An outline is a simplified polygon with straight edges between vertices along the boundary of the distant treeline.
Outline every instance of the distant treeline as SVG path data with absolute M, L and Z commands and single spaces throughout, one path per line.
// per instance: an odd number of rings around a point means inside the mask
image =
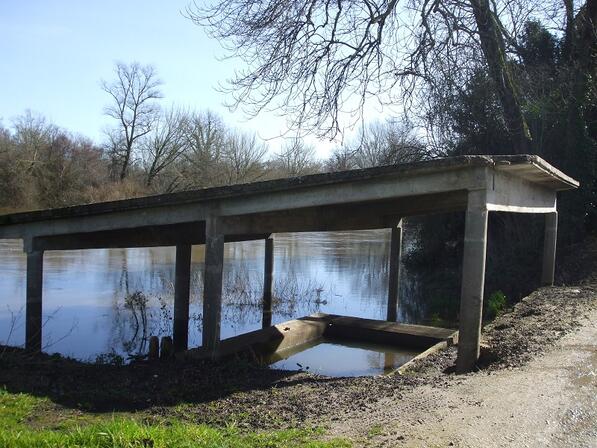
M 48 122 L 44 117 L 28 112 L 14 120 L 11 128 L 0 128 L 0 210 L 13 211 L 58 207 L 145 195 L 310 174 L 323 171 L 330 171 L 404 162 L 424 158 L 423 144 L 415 138 L 410 130 L 391 122 L 370 124 L 354 141 L 335 150 L 328 160 L 317 159 L 315 149 L 299 138 L 289 138 L 277 152 L 272 152 L 265 143 L 252 134 L 236 130 L 225 124 L 221 118 L 210 112 L 191 112 L 180 109 L 158 110 L 146 134 L 136 140 L 128 154 L 119 140 L 107 138 L 103 145 L 97 145 L 90 140 Z M 111 130 L 111 136 L 118 135 L 119 129 Z M 125 153 L 129 158 L 123 171 Z

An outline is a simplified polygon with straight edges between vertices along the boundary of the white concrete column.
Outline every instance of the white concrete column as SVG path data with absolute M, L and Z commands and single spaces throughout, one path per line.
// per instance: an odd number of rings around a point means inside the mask
M 272 322 L 272 298 L 273 282 L 274 260 L 274 241 L 271 236 L 265 240 L 264 275 L 263 300 L 263 305 L 262 328 L 270 327 Z
M 486 206 L 485 191 L 474 191 L 469 193 L 468 204 L 466 212 L 463 259 L 463 265 L 459 325 L 459 337 L 456 370 L 460 373 L 471 371 L 475 366 L 480 354 L 480 342 L 482 319 L 484 284 L 486 257 L 487 233 L 488 212 Z
M 222 286 L 224 251 L 224 236 L 219 227 L 218 217 L 207 217 L 206 222 L 205 256 L 204 292 L 203 313 L 203 323 L 202 346 L 206 349 L 215 353 L 220 340 L 221 310 L 222 302 Z
M 556 212 L 545 214 L 544 246 L 543 249 L 543 259 L 541 284 L 545 286 L 551 286 L 554 284 L 555 274 L 556 250 L 557 240 L 558 212 Z
M 388 300 L 387 309 L 387 321 L 395 322 L 397 319 L 397 310 L 399 298 L 400 276 L 400 266 L 402 239 L 402 220 L 400 220 L 398 224 L 392 228 L 391 232 L 389 268 Z
M 43 272 L 43 251 L 27 251 L 27 258 L 26 289 L 26 340 L 25 345 L 27 350 L 36 352 L 40 352 L 42 347 L 42 306 Z
M 173 344 L 175 352 L 187 350 L 188 346 L 189 305 L 190 293 L 191 259 L 192 244 L 178 244 L 176 247 L 174 305 L 173 328 Z

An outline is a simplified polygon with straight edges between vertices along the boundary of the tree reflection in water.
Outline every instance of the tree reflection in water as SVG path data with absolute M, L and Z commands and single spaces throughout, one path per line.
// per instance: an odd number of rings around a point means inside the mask
M 146 354 L 148 341 L 151 336 L 163 336 L 172 334 L 174 284 L 163 272 L 160 276 L 162 295 L 147 294 L 139 290 L 129 291 L 129 275 L 124 261 L 120 285 L 127 295 L 114 299 L 112 325 L 109 352 L 126 354 L 130 358 L 137 358 Z M 262 305 L 263 283 L 259 279 L 257 273 L 242 267 L 225 275 L 223 287 L 222 308 L 222 320 L 232 327 L 245 327 L 251 324 L 259 323 L 262 315 Z M 320 306 L 327 304 L 327 297 L 330 292 L 322 284 L 310 279 L 300 282 L 296 273 L 291 273 L 286 277 L 276 281 L 272 301 L 272 310 L 277 316 L 287 319 L 313 313 L 320 310 Z M 194 288 L 191 300 L 191 309 L 196 311 L 190 314 L 190 326 L 201 330 L 202 312 L 202 289 Z M 192 285 L 202 285 L 202 271 L 194 271 Z
M 175 250 L 171 247 L 90 250 L 86 251 L 49 251 L 44 258 L 44 316 L 54 316 L 44 328 L 44 340 L 66 334 L 75 319 L 80 323 L 73 332 L 52 347 L 55 351 L 84 360 L 94 359 L 100 353 L 140 355 L 145 353 L 149 336 L 172 335 L 173 290 Z M 388 231 L 345 232 L 275 235 L 274 287 L 272 322 L 277 323 L 318 311 L 377 319 L 386 317 L 388 273 Z M 226 244 L 223 286 L 222 338 L 262 328 L 262 308 L 264 241 Z M 0 301 L 10 310 L 19 310 L 25 303 L 25 261 L 20 240 L 0 245 Z M 189 345 L 193 347 L 201 344 L 204 250 L 203 246 L 193 246 L 190 308 Z M 417 277 L 402 269 L 398 322 L 418 322 L 425 306 L 425 297 L 418 297 Z M 0 309 L 0 342 L 10 334 L 10 313 Z M 11 337 L 12 345 L 24 343 L 24 330 L 19 327 Z M 407 231 L 405 248 L 410 245 Z

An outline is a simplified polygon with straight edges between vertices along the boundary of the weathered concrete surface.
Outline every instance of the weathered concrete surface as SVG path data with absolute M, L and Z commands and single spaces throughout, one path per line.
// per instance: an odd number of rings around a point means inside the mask
M 123 200 L 40 211 L 22 213 L 0 216 L 0 226 L 50 219 L 65 218 L 139 209 L 157 206 L 176 205 L 226 198 L 302 188 L 310 186 L 316 186 L 371 179 L 381 176 L 406 174 L 410 177 L 433 172 L 475 167 L 497 167 L 500 171 L 512 173 L 528 180 L 556 190 L 567 189 L 571 186 L 578 186 L 578 182 L 566 175 L 537 156 L 527 155 L 499 156 L 486 156 L 474 155 L 437 159 L 429 161 L 313 175 L 246 184 L 212 188 Z
M 248 353 L 259 359 L 264 359 L 279 351 L 287 350 L 300 345 L 321 339 L 328 324 L 328 320 L 315 316 L 307 316 L 302 318 L 288 321 L 279 324 L 225 339 L 219 342 L 217 353 L 218 357 L 225 357 L 235 354 Z M 182 355 L 197 358 L 209 358 L 214 354 L 203 347 L 190 350 Z
M 545 226 L 544 239 L 543 258 L 541 283 L 545 286 L 550 286 L 554 284 L 556 259 L 557 234 L 558 216 L 557 211 L 545 215 Z
M 392 227 L 391 234 L 390 247 L 388 285 L 387 321 L 394 322 L 397 320 L 397 314 L 399 298 L 400 266 L 402 239 L 402 220 L 396 226 Z
M 274 241 L 272 237 L 269 238 L 265 239 L 264 256 L 264 272 L 263 295 L 262 328 L 266 328 L 272 325 L 272 295 L 274 275 Z
M 191 262 L 192 246 L 189 244 L 180 244 L 176 246 L 175 273 L 174 310 L 173 317 L 173 343 L 175 352 L 188 349 L 188 336 L 189 314 L 191 267 Z
M 0 238 L 23 238 L 25 250 L 30 253 L 50 250 L 173 244 L 178 246 L 204 243 L 206 247 L 203 326 L 203 346 L 214 354 L 220 341 L 221 296 L 224 242 L 268 237 L 270 233 L 389 228 L 404 216 L 460 210 L 467 211 L 461 310 L 459 371 L 471 370 L 478 358 L 487 226 L 487 212 L 494 211 L 525 213 L 556 213 L 556 192 L 577 187 L 579 183 L 536 156 L 519 155 L 515 156 L 467 156 L 253 183 L 66 208 L 0 216 Z M 398 290 L 398 259 L 395 252 L 391 269 L 388 317 L 394 319 Z M 549 280 L 549 273 L 555 259 L 555 226 L 547 226 L 544 280 Z M 36 301 L 31 299 L 28 335 L 38 328 Z M 175 323 L 179 347 L 186 345 L 180 317 Z M 185 316 L 182 295 L 189 292 L 181 286 L 178 297 L 178 316 Z M 32 281 L 29 296 L 42 298 Z M 394 230 L 393 251 L 398 252 L 398 235 Z
M 326 315 L 329 323 L 324 335 L 327 338 L 345 339 L 415 348 L 424 350 L 441 341 L 449 341 L 452 345 L 458 334 L 455 330 L 428 326 L 404 324 L 370 319 L 332 315 Z
M 484 192 L 475 192 L 469 195 L 469 205 L 466 212 L 462 274 L 459 324 L 459 335 L 458 358 L 456 367 L 458 372 L 465 372 L 473 369 L 479 356 L 479 345 L 481 332 L 486 256 L 487 238 L 488 212 L 480 197 Z
M 54 235 L 107 230 L 203 221 L 206 216 L 215 212 L 222 216 L 230 216 L 336 204 L 353 204 L 359 202 L 482 188 L 493 190 L 494 180 L 505 173 L 509 179 L 517 179 L 538 191 L 556 191 L 574 188 L 579 184 L 536 156 L 465 156 L 414 163 L 322 174 L 248 184 L 214 188 L 125 200 L 0 216 L 0 238 L 24 238 L 39 235 Z M 515 197 L 516 190 L 495 192 L 499 198 Z M 500 187 L 509 182 L 497 182 Z M 502 202 L 496 199 L 496 207 Z
M 220 229 L 218 219 L 214 217 L 207 219 L 206 225 L 205 263 L 204 286 L 202 345 L 205 349 L 215 355 L 220 341 L 221 312 L 222 302 L 222 287 L 223 271 L 224 249 L 224 236 Z
M 413 325 L 362 318 L 317 313 L 312 315 L 281 323 L 273 326 L 236 336 L 220 341 L 217 352 L 218 357 L 225 357 L 240 353 L 250 354 L 258 359 L 270 359 L 277 354 L 285 353 L 298 347 L 315 343 L 323 338 L 330 340 L 350 340 L 402 347 L 415 348 L 424 350 L 439 342 L 446 342 L 451 346 L 457 341 L 457 334 L 455 330 L 417 325 Z M 212 356 L 214 352 L 202 348 L 187 351 L 183 356 L 203 358 Z
M 43 252 L 39 251 L 27 252 L 26 301 L 26 349 L 33 351 L 41 351 L 42 345 L 42 302 L 43 268 Z

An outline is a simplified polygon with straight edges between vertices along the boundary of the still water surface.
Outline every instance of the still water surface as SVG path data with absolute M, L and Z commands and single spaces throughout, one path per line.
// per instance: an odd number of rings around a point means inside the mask
M 156 248 L 45 252 L 44 258 L 43 337 L 44 350 L 92 361 L 100 354 L 111 353 L 127 356 L 146 353 L 149 335 L 171 335 L 175 249 L 171 247 Z M 309 314 L 316 311 L 378 319 L 385 319 L 387 300 L 389 231 L 361 231 L 356 232 L 275 234 L 275 271 L 273 324 Z M 225 244 L 225 253 L 222 334 L 224 338 L 260 328 L 264 241 Z M 0 241 L 0 342 L 18 346 L 24 343 L 25 259 L 20 241 Z M 192 255 L 191 314 L 189 341 L 191 347 L 201 345 L 203 246 L 194 246 Z M 421 311 L 412 298 L 415 285 L 411 277 L 403 270 L 398 322 L 417 322 Z M 380 362 L 372 355 L 364 358 L 367 365 Z
M 419 354 L 420 351 L 383 345 L 348 341 L 324 340 L 301 347 L 299 351 L 295 349 L 293 353 L 270 365 L 274 368 L 285 370 L 301 370 L 329 376 L 368 376 L 384 374 L 392 372 Z

